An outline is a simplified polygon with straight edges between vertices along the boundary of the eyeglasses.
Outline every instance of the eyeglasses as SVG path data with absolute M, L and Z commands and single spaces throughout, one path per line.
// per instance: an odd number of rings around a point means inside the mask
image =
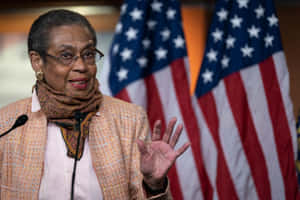
M 55 60 L 63 65 L 70 66 L 74 63 L 75 63 L 78 58 L 81 57 L 81 58 L 85 64 L 90 65 L 95 65 L 104 55 L 102 52 L 95 48 L 91 49 L 84 50 L 81 54 L 80 52 L 80 56 L 77 56 L 70 52 L 62 52 L 58 57 L 45 53 L 45 55 L 51 58 L 55 59 Z

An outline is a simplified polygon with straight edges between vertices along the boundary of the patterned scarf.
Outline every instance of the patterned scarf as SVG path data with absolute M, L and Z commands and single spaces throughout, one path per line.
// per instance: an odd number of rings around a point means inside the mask
M 77 122 L 74 116 L 77 111 L 83 114 L 84 118 L 81 123 L 81 133 L 78 156 L 77 159 L 80 160 L 82 156 L 84 147 L 85 139 L 88 135 L 89 131 L 89 125 L 91 121 L 92 116 L 96 113 L 101 103 L 102 99 L 102 95 L 98 88 L 99 88 L 99 84 L 96 79 L 94 85 L 90 91 L 88 91 L 88 95 L 81 97 L 76 97 L 66 96 L 64 92 L 57 91 L 50 87 L 43 81 L 37 81 L 36 85 L 37 95 L 41 106 L 41 110 L 44 112 L 47 117 L 48 122 L 56 123 L 61 129 L 62 134 L 68 151 L 67 154 L 70 157 L 75 158 L 76 152 L 77 143 L 79 135 L 79 131 L 77 127 Z

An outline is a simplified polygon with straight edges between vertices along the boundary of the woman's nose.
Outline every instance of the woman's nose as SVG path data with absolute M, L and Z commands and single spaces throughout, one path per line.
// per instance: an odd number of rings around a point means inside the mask
M 88 68 L 86 67 L 88 67 L 86 63 L 85 63 L 83 58 L 81 56 L 77 56 L 75 60 L 74 58 L 72 69 L 73 67 L 73 70 L 83 72 L 87 71 Z

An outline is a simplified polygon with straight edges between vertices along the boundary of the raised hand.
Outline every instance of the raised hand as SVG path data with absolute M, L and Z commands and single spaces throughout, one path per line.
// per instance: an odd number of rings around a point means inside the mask
M 164 185 L 164 181 L 167 174 L 169 170 L 179 156 L 185 152 L 189 146 L 188 142 L 181 146 L 179 149 L 175 150 L 174 148 L 181 134 L 183 127 L 180 123 L 177 127 L 172 137 L 173 130 L 177 121 L 176 118 L 172 118 L 168 124 L 167 128 L 164 135 L 161 140 L 161 121 L 156 121 L 153 130 L 151 141 L 147 142 L 138 139 L 137 142 L 139 150 L 141 154 L 140 163 L 140 169 L 144 177 L 145 182 L 151 189 L 156 190 L 162 189 Z

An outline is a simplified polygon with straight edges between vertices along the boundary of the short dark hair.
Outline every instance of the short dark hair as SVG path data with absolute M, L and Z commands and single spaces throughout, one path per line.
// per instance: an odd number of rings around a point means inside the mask
M 48 50 L 49 44 L 49 34 L 52 28 L 65 25 L 80 25 L 86 27 L 91 34 L 95 47 L 97 43 L 96 35 L 95 31 L 92 26 L 85 17 L 80 14 L 79 13 L 63 9 L 58 9 L 56 10 L 52 10 L 46 13 L 39 16 L 33 23 L 30 29 L 28 37 L 28 52 L 33 50 L 39 53 L 44 60 L 44 53 Z

